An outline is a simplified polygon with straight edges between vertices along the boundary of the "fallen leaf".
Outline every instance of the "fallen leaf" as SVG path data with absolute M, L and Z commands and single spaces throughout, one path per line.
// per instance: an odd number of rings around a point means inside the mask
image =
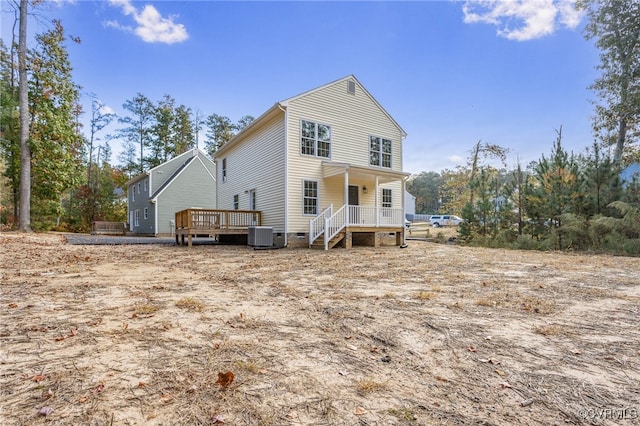
M 76 336 L 78 334 L 78 330 L 76 329 L 71 329 L 69 334 L 68 337 Z
M 487 336 L 486 335 L 485 340 L 492 340 L 492 336 Z
M 42 407 L 38 412 L 38 414 L 45 417 L 53 413 L 54 409 L 51 407 Z
M 582 351 L 581 351 L 577 349 L 575 349 L 571 350 L 572 353 L 576 355 L 582 354 Z
M 504 375 L 505 377 L 505 372 L 501 370 L 495 369 L 495 371 L 494 369 L 495 373 L 503 377 Z
M 127 330 L 128 326 L 128 323 L 123 323 L 122 325 L 122 329 L 125 330 Z
M 133 313 L 131 316 L 132 319 L 134 319 L 138 317 L 138 314 L 137 313 Z
M 337 373 L 339 374 L 341 374 L 339 375 L 345 376 L 349 374 L 348 371 L 342 370 Z
M 68 337 L 66 336 L 59 336 L 55 338 L 55 341 L 61 341 L 66 339 Z
M 88 396 L 89 395 L 86 394 L 82 395 L 82 396 L 78 398 L 78 402 L 83 403 L 87 401 L 88 400 Z
M 12 303 L 7 306 L 10 308 L 16 308 L 19 306 L 15 303 Z
M 367 413 L 367 412 L 363 407 L 359 406 L 358 406 L 354 408 L 354 414 L 357 415 L 363 415 Z
M 468 351 L 471 352 L 477 352 L 476 348 L 474 346 L 470 345 L 467 348 Z
M 505 381 L 506 382 L 503 382 L 499 385 L 503 388 L 512 388 L 512 387 L 509 383 Z
M 146 385 L 146 383 L 144 382 L 139 382 L 137 386 L 139 388 L 144 388 Z
M 216 415 L 216 416 L 212 418 L 212 424 L 224 424 L 225 422 L 225 420 L 223 416 L 221 415 Z
M 449 380 L 443 377 L 438 375 L 438 376 L 434 377 L 436 378 L 436 380 L 443 382 L 449 382 Z
M 292 419 L 296 419 L 298 418 L 298 414 L 296 410 L 291 410 L 287 413 L 287 417 Z
M 36 375 L 32 377 L 31 380 L 35 382 L 39 382 L 44 380 L 48 377 L 45 375 Z
M 98 384 L 98 385 L 91 389 L 91 392 L 95 394 L 103 391 L 105 386 L 104 385 L 103 383 Z
M 226 387 L 232 383 L 234 379 L 234 375 L 230 370 L 225 373 L 218 372 L 218 378 L 217 383 L 223 387 Z
M 52 397 L 53 395 L 53 391 L 50 389 L 49 389 L 45 392 L 43 392 L 42 397 L 44 399 L 48 399 Z

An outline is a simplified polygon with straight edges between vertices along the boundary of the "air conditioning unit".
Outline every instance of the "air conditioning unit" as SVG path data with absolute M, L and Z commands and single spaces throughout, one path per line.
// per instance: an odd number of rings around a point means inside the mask
M 273 247 L 273 227 L 255 226 L 250 226 L 248 229 L 248 237 L 247 242 L 249 246 L 258 247 Z

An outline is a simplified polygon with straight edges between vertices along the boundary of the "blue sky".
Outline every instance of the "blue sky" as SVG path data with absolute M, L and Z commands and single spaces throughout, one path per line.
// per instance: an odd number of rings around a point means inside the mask
M 147 1 L 114 0 L 110 1 L 59 1 L 39 14 L 61 20 L 68 34 L 81 38 L 81 44 L 68 44 L 75 82 L 83 86 L 85 110 L 89 111 L 91 92 L 116 113 L 123 113 L 122 104 L 140 92 L 156 103 L 167 93 L 183 104 L 206 115 L 214 113 L 228 116 L 234 121 L 247 114 L 258 116 L 278 101 L 353 73 L 409 134 L 404 142 L 404 170 L 409 172 L 440 171 L 463 163 L 477 140 L 510 148 L 509 166 L 520 160 L 524 165 L 549 153 L 561 125 L 566 149 L 581 152 L 593 143 L 591 124 L 594 94 L 587 89 L 597 76 L 598 52 L 591 41 L 585 40 L 582 30 L 585 18 L 573 13 L 570 0 L 517 0 L 378 2 L 297 2 Z M 13 17 L 3 3 L 2 38 L 9 41 Z M 32 33 L 46 31 L 42 20 L 29 22 Z M 114 160 L 121 147 L 113 141 Z

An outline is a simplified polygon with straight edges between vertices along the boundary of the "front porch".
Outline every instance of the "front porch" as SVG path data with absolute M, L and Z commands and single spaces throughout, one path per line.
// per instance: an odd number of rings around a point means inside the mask
M 327 249 L 340 245 L 348 249 L 354 245 L 381 246 L 385 236 L 393 235 L 396 245 L 402 245 L 404 241 L 404 181 L 410 174 L 384 168 L 359 166 L 346 163 L 327 161 L 322 163 L 325 195 L 332 203 L 309 223 L 309 246 Z M 342 207 L 334 209 L 334 205 Z
M 404 242 L 404 209 L 384 207 L 345 205 L 334 212 L 333 206 L 331 205 L 318 216 L 310 221 L 309 247 L 316 248 L 321 248 L 325 250 L 338 246 L 349 249 L 354 245 L 362 245 L 378 247 L 382 244 L 385 236 L 393 233 L 395 240 L 395 245 L 401 246 Z

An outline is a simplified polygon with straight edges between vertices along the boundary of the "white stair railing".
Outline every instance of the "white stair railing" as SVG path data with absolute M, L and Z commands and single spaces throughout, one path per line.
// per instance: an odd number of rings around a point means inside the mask
M 330 204 L 326 209 L 317 216 L 310 220 L 309 243 L 309 248 L 317 238 L 322 235 L 325 229 L 325 223 L 326 219 L 332 215 L 333 208 L 333 204 Z
M 334 237 L 343 229 L 347 226 L 348 222 L 348 210 L 346 205 L 344 205 L 339 209 L 332 215 L 325 220 L 324 245 L 324 249 L 327 250 L 329 249 L 328 245 L 330 240 Z

